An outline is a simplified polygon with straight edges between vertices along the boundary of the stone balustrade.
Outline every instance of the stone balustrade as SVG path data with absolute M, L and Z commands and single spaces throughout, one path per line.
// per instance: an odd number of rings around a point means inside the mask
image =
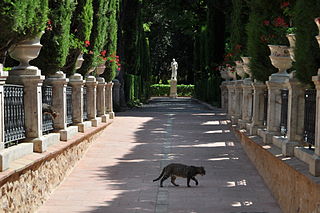
M 85 81 L 80 74 L 75 74 L 68 79 L 63 72 L 59 71 L 45 79 L 40 70 L 16 70 L 12 71 L 8 77 L 8 73 L 3 71 L 2 66 L 0 66 L 0 159 L 0 171 L 4 171 L 10 167 L 10 162 L 33 152 L 45 152 L 49 146 L 64 141 L 68 141 L 80 132 L 84 132 L 90 127 L 96 127 L 102 122 L 107 122 L 114 117 L 112 102 L 112 83 L 105 83 L 104 79 L 99 78 L 97 79 L 93 76 L 88 76 Z M 5 148 L 4 135 L 5 135 L 4 126 L 4 102 L 3 91 L 4 85 L 8 83 L 18 85 L 23 85 L 24 93 L 24 100 L 25 132 L 26 138 L 16 145 Z M 42 126 L 43 109 L 42 100 L 42 84 L 52 86 L 52 104 L 51 108 L 57 115 L 53 120 L 54 129 L 51 133 L 43 135 Z M 88 121 L 83 121 L 84 109 L 83 89 L 85 85 L 87 88 L 87 97 Z M 67 86 L 72 88 L 70 92 L 72 97 L 70 100 L 70 105 L 68 109 L 67 96 Z M 67 113 L 71 113 L 72 120 L 67 123 Z
M 262 82 L 251 82 L 247 80 L 235 81 L 224 81 L 220 87 L 222 96 L 221 101 L 222 107 L 226 109 L 228 116 L 232 123 L 236 128 L 245 130 L 247 135 L 255 136 L 259 136 L 264 144 L 272 145 L 280 149 L 283 156 L 291 157 L 295 157 L 308 164 L 310 173 L 315 176 L 320 176 L 320 75 L 312 77 L 315 85 L 317 93 L 316 100 L 316 109 L 314 114 L 315 118 L 315 145 L 306 144 L 305 115 L 305 99 L 307 86 L 299 82 L 295 77 L 295 71 L 289 75 L 277 77 L 275 74 L 265 84 Z M 288 101 L 287 120 L 286 134 L 281 133 L 281 128 L 280 124 L 282 103 L 281 92 L 284 89 L 288 90 Z M 268 90 L 268 98 L 267 107 L 265 104 L 265 91 Z M 264 113 L 267 108 L 266 119 Z

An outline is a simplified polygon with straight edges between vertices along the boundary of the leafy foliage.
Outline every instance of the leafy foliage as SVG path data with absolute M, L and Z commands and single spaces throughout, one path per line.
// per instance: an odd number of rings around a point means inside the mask
M 92 0 L 78 0 L 76 8 L 73 14 L 71 23 L 70 46 L 69 53 L 67 59 L 66 65 L 61 69 L 69 76 L 75 73 L 75 65 L 78 57 L 80 53 L 88 53 L 86 46 L 89 46 L 90 42 L 90 36 L 92 28 L 93 22 L 93 9 Z
M 312 0 L 306 1 L 298 0 L 294 9 L 296 14 L 294 21 L 297 28 L 296 33 L 296 40 L 295 57 L 296 61 L 295 65 L 297 78 L 302 82 L 311 85 L 312 83 L 312 76 L 317 74 L 317 70 L 320 66 L 320 53 L 319 46 L 315 38 L 318 33 L 318 30 L 314 22 L 314 18 L 319 15 L 319 4 L 316 3 L 320 1 Z
M 58 0 L 49 0 L 49 6 L 50 10 L 49 17 L 50 23 L 50 28 L 46 30 L 45 34 L 41 37 L 41 43 L 43 46 L 40 52 L 39 57 L 32 62 L 34 64 L 41 69 L 43 74 L 49 75 L 53 74 L 61 69 L 65 65 L 67 56 L 69 52 L 70 38 L 70 28 L 72 13 L 75 8 L 75 0 L 66 0 L 62 1 Z
M 1 31 L 0 36 L 0 53 L 3 57 L 8 48 L 13 44 L 25 39 L 34 37 L 44 30 L 48 19 L 48 0 L 2 0 L 0 3 L 0 27 Z M 3 63 L 3 58 L 0 62 Z
M 88 47 L 89 52 L 83 56 L 85 60 L 82 65 L 78 72 L 84 76 L 87 74 L 90 69 L 95 67 L 102 63 L 100 53 L 103 49 L 106 43 L 106 33 L 108 27 L 110 27 L 106 24 L 108 20 L 107 17 L 107 11 L 110 1 L 108 0 L 93 0 L 93 23 L 92 30 L 90 36 L 90 44 Z

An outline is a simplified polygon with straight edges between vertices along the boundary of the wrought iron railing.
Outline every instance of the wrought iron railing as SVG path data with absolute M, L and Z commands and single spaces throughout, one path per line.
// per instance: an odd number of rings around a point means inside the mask
M 54 129 L 53 114 L 47 113 L 43 113 L 42 124 L 43 134 L 47 134 Z M 52 105 L 52 86 L 42 86 L 42 100 L 43 106 L 41 107 L 51 107 Z
M 87 104 L 87 87 L 83 87 L 83 120 L 88 120 L 88 111 L 87 107 L 88 109 Z
M 287 89 L 282 89 L 281 92 L 281 107 L 280 124 L 280 131 L 282 135 L 286 136 L 287 134 L 287 128 L 288 110 L 288 94 L 289 94 Z
M 13 145 L 16 145 L 18 142 L 26 137 L 25 132 L 25 124 L 24 101 L 24 90 L 23 86 L 17 85 L 5 85 L 4 88 L 4 127 L 5 131 L 4 136 L 4 143 L 6 148 Z
M 66 116 L 67 116 L 66 120 L 68 126 L 69 125 L 73 123 L 73 115 L 72 98 L 72 88 L 71 86 L 67 86 L 66 91 L 66 101 L 67 111 Z
M 307 89 L 305 93 L 305 101 L 304 120 L 304 141 L 308 143 L 309 145 L 309 149 L 311 149 L 315 144 L 315 130 L 316 110 L 316 90 L 314 89 Z
M 263 124 L 265 126 L 267 126 L 267 122 L 268 106 L 268 90 L 265 90 L 264 93 L 264 109 Z

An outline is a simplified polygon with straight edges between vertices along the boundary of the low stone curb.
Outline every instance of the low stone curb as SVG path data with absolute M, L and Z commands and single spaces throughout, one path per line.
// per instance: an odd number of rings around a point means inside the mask
M 41 153 L 33 153 L 13 162 L 11 168 L 4 172 L 0 172 L 0 212 L 34 212 L 39 206 L 43 204 L 53 190 L 59 185 L 85 153 L 94 140 L 111 122 L 107 123 L 104 123 L 95 128 L 90 128 L 84 133 L 80 133 L 72 139 L 68 141 L 59 143 L 49 147 L 47 152 Z

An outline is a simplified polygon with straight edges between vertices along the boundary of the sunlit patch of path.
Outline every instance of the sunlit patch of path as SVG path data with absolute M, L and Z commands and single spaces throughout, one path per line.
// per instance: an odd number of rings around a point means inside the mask
M 106 129 L 89 149 L 87 153 L 70 175 L 54 192 L 39 212 L 80 212 L 141 213 L 145 212 L 168 213 L 259 213 L 281 213 L 279 207 L 254 167 L 249 160 L 238 141 L 228 127 L 225 113 L 219 109 L 210 110 L 188 98 L 171 99 L 167 98 L 157 98 L 141 108 L 118 114 L 113 124 Z M 199 185 L 195 187 L 192 181 L 190 189 L 186 185 L 186 179 L 179 178 L 175 181 L 181 186 L 173 187 L 169 180 L 165 180 L 163 189 L 159 187 L 159 182 L 152 182 L 160 173 L 162 168 L 172 162 L 205 167 L 207 175 L 198 177 Z

